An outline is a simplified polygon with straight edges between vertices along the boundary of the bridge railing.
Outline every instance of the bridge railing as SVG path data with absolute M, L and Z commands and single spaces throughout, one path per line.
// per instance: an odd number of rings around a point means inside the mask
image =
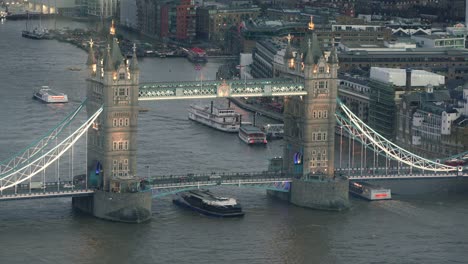
M 194 174 L 190 173 L 181 175 L 167 175 L 155 176 L 145 179 L 148 183 L 150 185 L 167 186 L 171 186 L 178 183 L 185 184 L 190 183 L 211 184 L 218 181 L 227 182 L 237 182 L 240 180 L 244 182 L 251 180 L 272 180 L 284 179 L 288 178 L 286 174 L 282 172 L 263 171 L 261 172 L 246 172 L 224 173 L 216 173 L 214 172 L 210 173 Z

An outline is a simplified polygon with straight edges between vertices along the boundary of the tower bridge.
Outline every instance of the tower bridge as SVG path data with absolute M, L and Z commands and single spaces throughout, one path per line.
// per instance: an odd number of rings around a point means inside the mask
M 289 43 L 286 50 L 284 68 L 277 69 L 279 78 L 269 79 L 183 82 L 162 82 L 140 83 L 138 61 L 135 47 L 130 62 L 122 56 L 115 34 L 115 29 L 111 28 L 108 43 L 104 54 L 96 56 L 91 40 L 87 61 L 87 99 L 79 108 L 79 112 L 85 104 L 89 119 L 75 131 L 58 142 L 59 136 L 77 113 L 72 114 L 35 144 L 0 165 L 0 200 L 72 196 L 72 206 L 100 218 L 117 221 L 142 222 L 151 218 L 151 198 L 187 189 L 214 185 L 261 186 L 266 189 L 290 193 L 290 202 L 299 206 L 322 209 L 342 210 L 348 207 L 348 180 L 358 179 L 445 178 L 467 176 L 463 169 L 423 158 L 400 148 L 377 133 L 356 117 L 347 107 L 337 100 L 337 82 L 338 60 L 335 48 L 327 56 L 320 48 L 316 35 L 311 31 L 307 38 L 307 46 L 294 57 Z M 185 99 L 245 97 L 262 97 L 267 96 L 285 96 L 284 115 L 285 128 L 282 171 L 273 173 L 199 175 L 195 177 L 163 177 L 144 179 L 138 176 L 136 162 L 139 101 L 178 100 Z M 365 148 L 396 162 L 399 169 L 397 174 L 388 171 L 389 164 L 383 169 L 372 169 L 361 167 L 357 174 L 353 170 L 335 167 L 335 134 L 337 121 L 341 128 L 362 144 Z M 73 152 L 73 146 L 82 135 L 86 135 L 86 176 L 77 182 L 73 172 L 73 161 L 71 165 L 70 182 L 64 183 L 58 175 L 55 183 L 46 183 L 45 169 L 58 162 L 67 150 Z M 45 186 L 40 188 L 34 187 L 33 178 L 40 178 Z

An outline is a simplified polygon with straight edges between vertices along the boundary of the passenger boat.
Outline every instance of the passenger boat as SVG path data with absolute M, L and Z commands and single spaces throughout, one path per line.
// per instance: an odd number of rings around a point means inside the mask
M 349 184 L 349 192 L 354 195 L 368 200 L 380 200 L 391 199 L 391 190 L 375 185 L 365 182 L 354 182 L 350 181 Z
M 188 115 L 189 119 L 193 120 L 224 132 L 238 132 L 240 125 L 241 115 L 232 108 L 220 108 L 214 107 L 212 101 L 211 106 L 205 106 L 191 105 L 189 109 L 189 113 Z
M 283 138 L 284 134 L 284 124 L 267 124 L 262 127 L 262 131 L 266 134 L 267 139 L 279 139 Z
M 66 103 L 68 102 L 68 98 L 66 94 L 54 91 L 47 86 L 42 86 L 39 90 L 35 91 L 33 97 L 46 103 Z
M 244 215 L 241 205 L 234 198 L 218 197 L 207 190 L 190 190 L 192 191 L 183 192 L 178 194 L 177 198 L 173 199 L 173 203 L 177 205 L 191 209 L 206 215 L 220 217 L 236 217 Z
M 242 125 L 239 129 L 239 138 L 246 143 L 250 145 L 253 144 L 263 144 L 263 145 L 267 144 L 267 141 L 265 133 L 263 132 L 258 128 L 252 125 Z

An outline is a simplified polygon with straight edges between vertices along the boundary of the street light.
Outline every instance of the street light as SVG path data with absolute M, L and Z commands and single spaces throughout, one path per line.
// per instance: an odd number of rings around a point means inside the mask
M 149 180 L 150 170 L 150 166 L 148 165 L 144 166 L 147 168 L 147 180 Z

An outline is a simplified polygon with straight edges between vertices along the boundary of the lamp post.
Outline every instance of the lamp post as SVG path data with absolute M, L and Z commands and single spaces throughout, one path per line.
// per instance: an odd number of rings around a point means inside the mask
M 147 179 L 149 182 L 150 170 L 150 166 L 148 165 L 144 166 L 147 168 Z

